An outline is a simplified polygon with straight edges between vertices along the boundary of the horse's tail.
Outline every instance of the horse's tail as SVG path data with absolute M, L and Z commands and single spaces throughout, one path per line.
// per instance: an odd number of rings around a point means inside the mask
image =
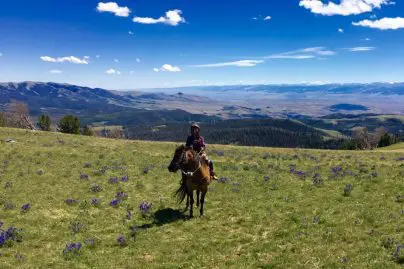
M 181 184 L 179 188 L 174 194 L 177 198 L 179 203 L 182 203 L 184 200 L 187 194 L 187 192 L 186 183 L 184 179 L 182 179 L 181 182 Z

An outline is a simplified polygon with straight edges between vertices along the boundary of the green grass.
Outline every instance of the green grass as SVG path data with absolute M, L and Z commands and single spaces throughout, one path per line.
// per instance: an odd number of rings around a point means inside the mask
M 180 217 L 184 205 L 178 205 L 172 195 L 179 184 L 180 175 L 167 172 L 167 166 L 177 144 L 169 143 L 127 141 L 0 128 L 0 220 L 4 222 L 3 228 L 13 225 L 23 229 L 23 242 L 0 248 L 0 268 L 384 268 L 403 268 L 392 257 L 395 244 L 381 245 L 388 237 L 403 244 L 403 203 L 395 197 L 404 194 L 404 162 L 396 160 L 404 154 L 396 151 L 376 152 L 304 150 L 226 146 L 215 145 L 209 146 L 209 155 L 215 162 L 218 175 L 231 179 L 225 183 L 215 182 L 211 186 L 206 198 L 205 217 L 188 220 L 177 219 L 164 212 L 173 212 Z M 83 246 L 79 255 L 66 256 L 61 253 L 68 242 L 84 242 L 89 238 L 96 238 L 94 247 Z M 122 190 L 130 196 L 116 209 L 108 205 L 116 193 Z M 137 207 L 143 200 L 153 203 L 152 216 L 142 217 Z M 129 181 L 112 185 L 108 183 L 109 177 L 129 175 Z M 337 177 L 332 177 L 330 169 L 339 165 L 347 173 Z M 129 244 L 122 248 L 116 244 L 116 237 L 121 234 L 127 238 Z M 289 172 L 291 163 L 307 174 L 304 178 Z M 313 186 L 312 176 L 318 172 L 324 181 L 323 186 Z M 131 225 L 148 227 L 137 232 L 135 241 L 130 236 Z M 80 232 L 74 234 L 70 226 L 76 221 L 85 226 Z M 353 184 L 351 196 L 343 196 L 345 184 Z M 94 193 L 89 189 L 94 183 L 104 187 L 100 193 Z M 102 198 L 101 206 L 95 207 L 90 204 L 92 197 Z M 31 210 L 22 214 L 19 207 L 26 203 L 31 203 Z M 68 198 L 78 199 L 78 204 L 69 206 L 63 201 Z M 126 220 L 127 209 L 133 212 L 133 220 Z M 4 205 L 13 203 L 17 208 L 5 210 Z M 89 180 L 80 179 L 80 173 L 88 174 Z M 224 155 L 219 157 L 213 150 L 223 151 Z M 99 171 L 105 166 L 109 166 L 104 175 Z M 15 139 L 15 143 L 3 142 L 8 138 Z M 148 225 L 154 221 L 158 221 L 158 225 Z M 143 173 L 146 167 L 150 168 L 147 174 Z M 17 259 L 15 255 L 22 255 L 23 259 Z M 312 221 L 317 215 L 318 223 Z M 370 175 L 377 171 L 376 177 Z

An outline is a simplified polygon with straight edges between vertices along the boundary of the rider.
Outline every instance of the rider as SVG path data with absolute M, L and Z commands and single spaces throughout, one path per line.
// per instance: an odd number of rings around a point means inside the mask
M 200 135 L 200 126 L 195 123 L 191 125 L 191 133 L 188 137 L 186 143 L 186 147 L 191 147 L 205 159 L 209 165 L 211 177 L 214 179 L 218 179 L 217 178 L 213 170 L 213 161 L 209 160 L 205 152 L 205 150 L 206 146 L 204 142 L 204 138 Z

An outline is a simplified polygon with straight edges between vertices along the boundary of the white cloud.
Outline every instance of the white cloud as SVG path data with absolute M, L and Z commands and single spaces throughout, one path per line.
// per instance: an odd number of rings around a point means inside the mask
M 264 57 L 264 58 L 269 59 L 294 59 L 299 60 L 310 59 L 315 58 L 319 56 L 331 56 L 336 54 L 336 52 L 331 50 L 327 50 L 326 48 L 322 47 L 309 47 L 311 48 L 306 48 L 293 51 L 286 52 L 278 54 L 275 54 Z
M 344 29 L 340 28 L 338 30 L 339 33 L 344 33 Z
M 253 17 L 252 20 L 258 20 L 258 17 Z
M 50 70 L 49 73 L 54 74 L 60 74 L 63 72 L 60 70 Z
M 55 58 L 48 56 L 41 56 L 40 59 L 45 62 L 59 63 L 70 62 L 68 63 L 79 64 L 89 64 L 89 58 L 84 57 L 83 59 L 77 58 L 79 57 L 71 56 Z
M 364 41 L 370 41 L 372 39 L 368 38 L 365 38 Z
M 129 70 L 131 71 L 128 73 L 133 74 L 136 72 L 134 70 Z
M 139 63 L 142 61 L 138 58 L 136 58 L 136 62 Z
M 361 52 L 372 51 L 376 49 L 375 47 L 355 47 L 347 49 L 352 52 Z
M 312 13 L 319 14 L 327 16 L 340 15 L 344 16 L 361 14 L 363 13 L 370 12 L 374 9 L 377 8 L 381 9 L 382 5 L 395 4 L 390 0 L 341 0 L 339 4 L 329 1 L 327 1 L 327 4 L 320 0 L 300 0 L 299 5 L 300 6 L 310 10 Z
M 295 60 L 310 59 L 315 58 L 315 56 L 313 55 L 284 55 L 280 54 L 278 55 L 271 55 L 264 58 L 269 59 L 297 59 Z
M 267 16 L 263 17 L 262 15 L 258 15 L 260 16 L 253 17 L 252 20 L 259 20 L 268 21 L 272 19 L 272 18 L 271 16 Z
M 117 59 L 112 60 L 116 63 L 119 63 L 119 60 Z
M 266 16 L 264 19 L 264 21 L 271 20 L 273 18 L 270 16 Z
M 173 26 L 176 26 L 180 24 L 185 22 L 185 19 L 181 16 L 182 12 L 181 10 L 170 10 L 166 12 L 165 17 L 161 17 L 157 19 L 148 17 L 134 17 L 132 21 L 143 24 L 154 24 L 161 23 Z
M 109 75 L 120 75 L 121 73 L 120 71 L 116 70 L 111 68 L 111 69 L 106 70 L 105 73 Z
M 116 15 L 114 16 L 124 17 L 128 17 L 130 13 L 131 12 L 129 8 L 125 6 L 126 7 L 120 7 L 117 3 L 113 2 L 106 2 L 108 3 L 99 2 L 97 6 L 97 11 L 100 12 L 108 12 L 113 13 Z
M 258 64 L 264 63 L 264 61 L 262 60 L 242 60 L 238 61 L 230 62 L 218 63 L 210 64 L 196 65 L 192 66 L 195 67 L 225 67 L 229 66 L 242 67 L 253 67 L 257 65 Z
M 404 18 L 400 17 L 395 17 L 397 18 L 383 18 L 379 20 L 373 20 L 375 21 L 368 20 L 364 20 L 357 22 L 356 22 L 351 23 L 355 26 L 369 27 L 370 28 L 385 30 L 396 30 L 402 28 L 404 28 Z
M 134 35 L 134 34 L 130 29 L 128 32 L 129 35 Z
M 100 55 L 96 55 L 96 58 L 100 58 Z
M 0 57 L 4 56 L 3 55 L 0 51 Z
M 162 65 L 159 69 L 157 68 L 152 69 L 156 72 L 160 72 L 158 71 L 165 72 L 181 72 L 181 69 L 179 67 L 170 65 L 171 64 L 166 64 Z

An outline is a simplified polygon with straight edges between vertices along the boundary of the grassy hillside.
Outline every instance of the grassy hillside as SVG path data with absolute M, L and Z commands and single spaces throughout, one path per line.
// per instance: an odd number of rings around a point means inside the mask
M 176 144 L 168 143 L 108 140 L 99 138 L 26 131 L 0 128 L 0 221 L 4 230 L 11 226 L 22 229 L 22 242 L 9 241 L 0 248 L 0 268 L 401 268 L 399 257 L 403 258 L 403 250 L 393 257 L 397 244 L 403 244 L 404 190 L 404 152 L 356 152 L 237 147 L 233 146 L 210 146 L 209 153 L 215 161 L 218 174 L 224 178 L 212 184 L 206 200 L 205 217 L 185 220 L 182 211 L 183 205 L 179 206 L 171 195 L 178 185 L 180 175 L 168 173 L 167 167 Z M 66 243 L 83 243 L 79 252 L 63 254 Z M 115 207 L 109 205 L 120 190 L 129 195 Z M 138 206 L 144 201 L 153 204 L 150 212 L 141 213 Z M 352 184 L 353 190 L 344 197 L 344 186 Z M 30 203 L 29 210 L 22 210 L 20 206 Z M 17 142 L 4 142 L 10 138 Z

